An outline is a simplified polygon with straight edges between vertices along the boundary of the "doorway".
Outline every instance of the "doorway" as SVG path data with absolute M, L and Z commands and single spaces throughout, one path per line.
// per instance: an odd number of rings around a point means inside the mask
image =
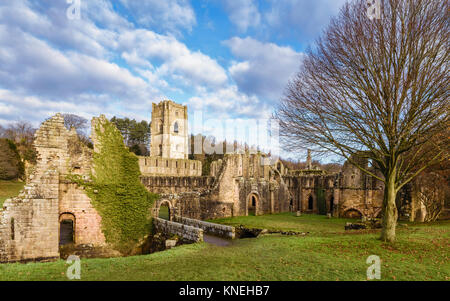
M 59 245 L 62 246 L 75 243 L 75 217 L 73 214 L 69 213 L 65 213 L 60 215 L 60 226 L 59 241 Z
M 256 214 L 256 208 L 257 206 L 258 198 L 255 194 L 251 194 L 248 199 L 248 216 L 255 216 Z

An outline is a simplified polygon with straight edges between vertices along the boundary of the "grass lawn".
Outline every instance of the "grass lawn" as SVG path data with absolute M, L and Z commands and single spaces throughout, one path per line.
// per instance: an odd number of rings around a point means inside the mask
M 233 226 L 243 225 L 249 228 L 257 228 L 261 229 L 303 232 L 309 232 L 309 235 L 318 236 L 322 236 L 345 233 L 344 227 L 347 222 L 355 222 L 355 219 L 328 219 L 322 215 L 305 215 L 298 217 L 291 213 L 280 213 L 282 214 L 266 215 L 256 217 L 254 216 L 247 216 L 228 218 L 213 220 L 211 222 Z
M 376 239 L 380 234 L 359 231 L 345 232 L 343 229 L 346 219 L 328 219 L 324 216 L 308 215 L 296 217 L 288 213 L 253 217 L 242 217 L 220 220 L 221 223 L 271 229 L 310 232 L 307 236 L 284 236 L 277 234 L 267 235 L 259 238 L 237 240 L 227 247 L 219 247 L 204 243 L 181 246 L 168 251 L 141 256 L 107 259 L 86 259 L 81 261 L 81 280 L 205 280 L 234 281 L 244 280 L 351 280 L 362 281 L 366 280 L 366 271 L 369 266 L 366 262 L 368 255 L 378 255 L 381 259 L 381 280 L 450 280 L 450 230 L 450 220 L 427 225 L 410 224 L 399 228 L 397 242 L 393 245 L 385 244 Z M 63 261 L 48 263 L 12 264 L 0 264 L 0 280 L 67 280 L 65 273 L 68 265 Z
M 24 182 L 12 181 L 6 181 L 0 180 L 0 207 L 2 206 L 5 200 L 16 196 L 19 194 L 20 190 L 22 190 L 25 184 Z

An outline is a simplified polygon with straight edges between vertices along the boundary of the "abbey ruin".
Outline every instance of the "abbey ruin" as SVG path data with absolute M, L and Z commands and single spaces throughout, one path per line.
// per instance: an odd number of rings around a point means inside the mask
M 268 155 L 261 153 L 243 153 L 225 154 L 224 159 L 212 163 L 210 175 L 202 175 L 202 162 L 188 159 L 188 120 L 187 107 L 167 100 L 153 105 L 151 131 L 151 157 L 139 157 L 141 181 L 149 191 L 161 195 L 150 212 L 153 217 L 158 217 L 162 205 L 169 206 L 169 220 L 184 218 L 200 220 L 208 220 L 225 217 L 292 212 L 328 214 L 334 217 L 378 217 L 381 212 L 384 186 L 381 182 L 364 174 L 349 163 L 345 163 L 340 173 L 328 174 L 312 167 L 309 155 L 307 170 L 288 170 L 280 160 L 270 165 L 262 163 Z M 61 227 L 66 227 L 68 220 L 73 228 L 73 240 L 75 244 L 105 245 L 105 238 L 101 228 L 102 219 L 93 206 L 83 188 L 67 179 L 69 172 L 88 179 L 92 168 L 92 156 L 99 146 L 94 133 L 91 138 L 95 149 L 90 149 L 80 142 L 74 129 L 68 131 L 64 125 L 64 118 L 59 114 L 44 122 L 36 133 L 34 144 L 38 154 L 37 164 L 28 173 L 27 185 L 19 196 L 6 201 L 0 211 L 0 262 L 48 260 L 59 258 L 59 247 L 62 243 Z M 102 116 L 92 120 L 93 126 L 107 120 Z

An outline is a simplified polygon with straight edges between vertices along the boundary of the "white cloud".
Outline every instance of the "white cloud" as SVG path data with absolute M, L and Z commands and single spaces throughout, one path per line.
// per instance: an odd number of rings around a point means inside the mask
M 30 3 L 23 0 L 17 0 L 0 4 L 0 23 L 6 25 L 10 28 L 15 29 L 19 29 L 37 38 L 51 42 L 53 46 L 79 51 L 85 54 L 98 57 L 105 57 L 108 53 L 108 48 L 114 48 L 117 33 L 107 28 L 111 27 L 129 27 L 129 25 L 124 19 L 121 23 L 108 3 L 100 0 L 92 1 L 82 1 L 82 19 L 70 21 L 66 16 L 66 10 L 68 6 L 65 1 L 57 1 L 43 0 L 39 2 Z M 97 27 L 90 16 L 97 18 L 104 16 L 103 28 Z
M 225 84 L 228 79 L 225 71 L 217 62 L 201 52 L 193 52 L 188 49 L 186 45 L 180 42 L 174 37 L 162 35 L 146 30 L 140 29 L 122 33 L 119 38 L 120 49 L 123 51 L 122 57 L 127 58 L 127 63 L 134 63 L 129 59 L 138 57 L 142 60 L 158 60 L 163 61 L 156 71 L 159 76 L 169 76 L 176 80 L 180 80 L 186 85 L 210 85 L 217 87 Z
M 234 56 L 242 60 L 241 62 L 234 62 L 228 70 L 241 91 L 251 95 L 256 95 L 264 99 L 275 101 L 281 97 L 284 89 L 290 78 L 298 71 L 301 61 L 302 53 L 296 52 L 290 47 L 284 47 L 271 43 L 263 43 L 252 38 L 248 37 L 244 39 L 236 37 L 224 42 L 230 49 Z
M 19 0 L 0 3 L 0 92 L 0 106 L 2 110 L 0 116 L 2 120 L 22 118 L 30 120 L 41 120 L 58 111 L 76 113 L 87 117 L 104 113 L 108 115 L 137 116 L 147 119 L 152 102 L 167 98 L 162 90 L 184 93 L 177 88 L 184 85 L 194 89 L 202 87 L 205 91 L 226 86 L 228 81 L 226 71 L 213 59 L 198 51 L 192 51 L 173 36 L 157 34 L 153 31 L 135 28 L 124 18 L 115 12 L 110 2 L 102 0 L 82 1 L 81 20 L 68 20 L 66 16 L 67 4 L 63 1 L 34 1 Z M 177 12 L 176 3 L 188 5 L 182 1 L 174 1 L 171 5 Z M 127 65 L 120 64 L 119 59 L 125 61 Z
M 230 21 L 235 25 L 236 25 L 241 32 L 246 32 L 249 27 L 255 27 L 259 25 L 261 20 L 261 16 L 259 10 L 257 6 L 256 1 L 252 0 L 229 1 L 225 0 L 224 4 L 229 16 Z
M 93 93 L 110 93 L 123 96 L 130 96 L 130 91 L 145 90 L 147 85 L 144 80 L 131 74 L 128 70 L 108 61 L 71 51 L 65 53 L 51 47 L 47 43 L 19 30 L 12 30 L 0 24 L 0 47 L 7 56 L 0 56 L 1 71 L 0 76 L 0 83 L 11 88 L 20 88 L 51 97 L 64 97 L 75 94 L 79 94 L 89 91 Z
M 231 86 L 213 91 L 199 90 L 198 95 L 190 98 L 188 104 L 192 111 L 199 110 L 207 112 L 214 112 L 215 118 L 229 118 L 233 116 L 265 118 L 269 117 L 271 113 L 270 107 L 263 103 L 255 96 L 249 96 L 240 92 L 237 86 L 231 84 Z
M 196 23 L 196 18 L 195 13 L 189 2 L 191 1 L 183 0 L 120 0 L 129 10 L 139 24 L 148 27 L 158 27 L 168 32 L 178 34 L 181 29 L 186 29 L 190 31 Z
M 100 114 L 125 116 L 136 118 L 148 119 L 152 101 L 157 101 L 166 98 L 166 92 L 181 96 L 174 101 L 181 102 L 186 101 L 193 109 L 201 107 L 216 117 L 270 115 L 270 104 L 261 100 L 260 95 L 266 97 L 269 85 L 264 88 L 251 82 L 245 76 L 258 80 L 268 78 L 264 72 L 282 77 L 286 74 L 270 64 L 274 60 L 270 55 L 295 56 L 295 52 L 272 44 L 264 44 L 246 39 L 237 40 L 233 39 L 226 43 L 239 61 L 226 70 L 213 58 L 200 51 L 194 51 L 172 34 L 182 28 L 190 30 L 195 24 L 195 14 L 172 21 L 173 28 L 165 28 L 170 34 L 163 34 L 148 29 L 140 28 L 115 11 L 110 1 L 102 0 L 82 1 L 81 20 L 68 20 L 66 16 L 67 3 L 63 1 L 42 0 L 38 1 L 17 0 L 0 3 L 0 120 L 14 120 L 18 118 L 38 122 L 57 112 L 72 112 L 88 118 Z M 154 4 L 157 9 L 172 11 L 172 15 L 150 14 L 155 18 L 140 22 L 159 22 L 165 26 L 161 20 L 170 20 L 185 11 L 192 10 L 188 1 L 148 1 L 140 5 L 140 1 L 126 1 L 131 13 L 138 7 L 144 11 Z M 251 8 L 250 2 L 246 2 L 250 8 L 243 10 L 241 29 L 247 29 L 258 24 L 259 13 Z M 276 58 L 282 66 L 288 66 L 284 59 Z M 245 51 L 244 47 L 254 47 Z M 236 83 L 232 83 L 230 74 Z

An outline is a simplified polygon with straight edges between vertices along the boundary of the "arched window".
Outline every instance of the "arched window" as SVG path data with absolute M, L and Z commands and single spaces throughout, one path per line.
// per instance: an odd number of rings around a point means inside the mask
M 163 133 L 163 124 L 161 120 L 159 126 L 160 133 Z
M 174 127 L 174 133 L 179 133 L 179 127 L 178 122 L 175 122 Z
M 159 145 L 159 154 L 161 157 L 163 153 L 162 146 L 163 145 Z

